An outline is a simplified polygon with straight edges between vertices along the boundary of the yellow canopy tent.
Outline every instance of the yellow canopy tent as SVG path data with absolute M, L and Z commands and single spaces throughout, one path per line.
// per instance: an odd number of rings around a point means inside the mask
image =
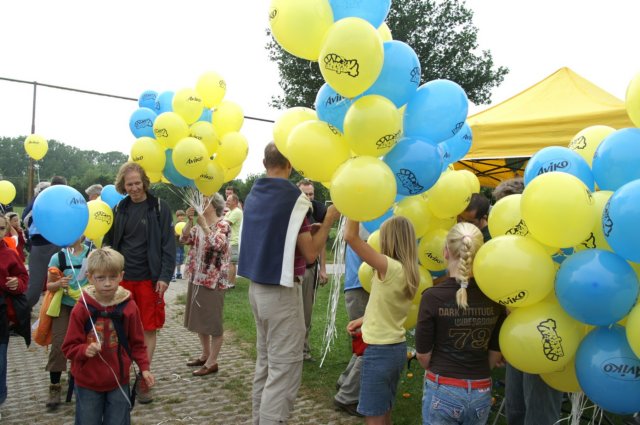
M 527 161 L 534 153 L 547 146 L 568 146 L 574 136 L 584 128 L 594 125 L 606 125 L 617 129 L 634 126 L 627 115 L 624 102 L 593 84 L 565 66 L 538 83 L 509 99 L 490 108 L 469 117 L 466 122 L 472 127 L 473 140 L 471 149 L 465 158 L 455 164 L 455 169 L 470 169 L 478 176 L 483 186 L 494 187 L 502 180 L 517 176 L 522 176 Z

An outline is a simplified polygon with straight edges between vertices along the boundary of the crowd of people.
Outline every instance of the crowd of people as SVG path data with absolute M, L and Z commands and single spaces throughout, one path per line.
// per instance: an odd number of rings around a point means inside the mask
M 61 377 L 70 359 L 76 405 L 76 424 L 127 423 L 133 402 L 152 403 L 155 379 L 151 371 L 159 332 L 165 321 L 164 294 L 171 282 L 185 278 L 188 287 L 183 327 L 198 335 L 201 351 L 187 362 L 196 378 L 219 372 L 218 358 L 223 342 L 223 313 L 225 292 L 235 287 L 237 274 L 249 280 L 248 299 L 255 320 L 257 354 L 252 393 L 252 423 L 259 425 L 287 423 L 301 383 L 303 363 L 313 361 L 309 339 L 313 306 L 318 286 L 328 282 L 325 253 L 328 236 L 341 212 L 316 200 L 313 182 L 303 178 L 297 185 L 289 181 L 293 167 L 272 142 L 264 150 L 265 177 L 257 179 L 243 203 L 231 185 L 223 193 L 205 197 L 199 210 L 190 205 L 173 213 L 167 203 L 150 192 L 150 181 L 142 167 L 132 161 L 124 164 L 116 175 L 115 188 L 126 196 L 113 209 L 113 225 L 98 246 L 80 237 L 71 247 L 57 247 L 40 234 L 31 214 L 33 201 L 25 208 L 22 218 L 10 210 L 0 217 L 0 405 L 7 397 L 7 345 L 12 332 L 31 342 L 31 309 L 40 302 L 39 339 L 51 346 L 45 369 L 49 374 L 48 410 L 61 404 Z M 346 330 L 353 340 L 353 354 L 337 382 L 334 405 L 350 415 L 364 417 L 367 424 L 390 424 L 393 405 L 407 354 L 404 324 L 413 298 L 421 296 L 416 332 L 416 357 L 426 371 L 422 403 L 423 424 L 485 424 L 491 408 L 491 368 L 504 365 L 497 336 L 508 311 L 488 298 L 479 290 L 472 273 L 476 251 L 490 238 L 487 223 L 490 201 L 477 193 L 446 237 L 444 254 L 448 265 L 446 273 L 422 294 L 417 294 L 419 281 L 416 236 L 410 220 L 396 215 L 380 225 L 380 251 L 365 243 L 368 235 L 363 225 L 347 218 L 343 232 L 346 244 L 344 295 L 349 323 Z M 527 374 L 507 365 L 506 386 L 508 424 L 552 424 L 559 418 L 563 394 L 547 386 L 538 376 Z M 496 198 L 523 191 L 521 179 L 505 182 L 493 192 Z M 363 260 L 374 269 L 370 292 L 364 290 L 357 273 Z M 67 183 L 63 177 L 57 176 L 35 187 L 35 197 L 48 186 Z M 102 185 L 92 185 L 85 191 L 89 200 L 99 198 Z M 128 383 L 132 362 L 138 367 L 134 384 Z M 177 234 L 176 222 L 185 222 Z

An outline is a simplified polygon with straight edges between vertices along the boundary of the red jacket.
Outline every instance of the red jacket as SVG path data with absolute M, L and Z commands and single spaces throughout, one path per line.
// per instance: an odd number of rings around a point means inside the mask
M 20 294 L 25 292 L 27 288 L 29 276 L 27 271 L 22 261 L 21 262 L 16 251 L 7 246 L 4 240 L 0 240 L 0 291 L 11 294 Z M 13 290 L 9 290 L 6 285 L 7 277 L 17 277 L 19 282 L 17 289 Z
M 98 317 L 95 323 L 95 329 L 100 337 L 102 349 L 101 354 L 91 358 L 85 356 L 86 347 L 97 339 L 92 328 L 85 332 L 85 327 L 89 320 L 90 315 L 81 297 L 72 311 L 65 339 L 62 346 L 62 350 L 67 358 L 71 360 L 71 371 L 78 386 L 99 392 L 107 392 L 129 382 L 129 373 L 132 360 L 136 362 L 141 371 L 150 371 L 142 324 L 137 306 L 134 301 L 130 299 L 130 292 L 123 287 L 119 287 L 110 306 L 103 306 L 95 300 L 95 288 L 91 284 L 83 289 L 85 301 L 101 311 L 110 311 L 123 302 L 129 300 L 123 311 L 124 326 L 133 359 L 129 358 L 123 347 L 118 354 L 119 346 L 116 331 L 109 318 Z M 123 375 L 120 374 L 119 355 L 123 363 Z M 117 381 L 114 373 L 118 376 Z

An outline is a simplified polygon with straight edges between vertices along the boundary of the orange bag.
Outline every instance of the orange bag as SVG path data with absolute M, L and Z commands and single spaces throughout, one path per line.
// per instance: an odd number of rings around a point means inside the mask
M 54 319 L 46 314 L 48 310 L 55 293 L 47 290 L 41 305 L 39 313 L 38 324 L 32 333 L 32 340 L 39 345 L 44 346 L 50 345 L 52 340 L 52 320 Z M 63 274 L 57 267 L 49 267 L 48 272 L 53 275 L 60 278 Z

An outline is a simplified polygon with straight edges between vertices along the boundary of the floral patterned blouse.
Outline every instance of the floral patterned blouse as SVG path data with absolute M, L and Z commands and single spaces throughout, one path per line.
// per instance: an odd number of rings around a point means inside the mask
M 211 225 L 211 231 L 207 237 L 198 224 L 191 229 L 189 235 L 181 237 L 181 241 L 187 245 L 191 245 L 186 266 L 185 277 L 195 285 L 200 285 L 212 289 L 226 289 L 229 287 L 228 272 L 230 261 L 230 248 L 229 250 L 230 228 L 229 223 L 223 220 L 219 220 L 215 225 Z

